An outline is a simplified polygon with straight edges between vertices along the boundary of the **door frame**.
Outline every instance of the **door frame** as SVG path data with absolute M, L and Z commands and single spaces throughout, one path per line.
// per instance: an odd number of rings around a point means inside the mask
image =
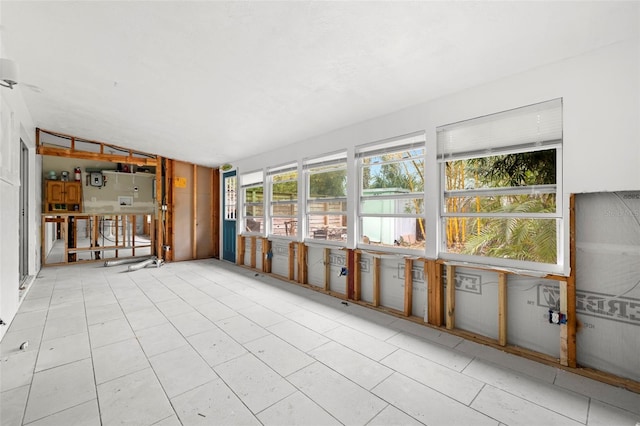
M 236 250 L 237 228 L 238 196 L 237 173 L 236 169 L 223 173 L 221 194 L 222 204 L 221 202 L 222 238 L 222 259 L 236 263 Z M 232 190 L 232 193 L 228 193 L 227 180 L 232 178 L 235 180 Z M 232 201 L 233 205 L 230 204 Z

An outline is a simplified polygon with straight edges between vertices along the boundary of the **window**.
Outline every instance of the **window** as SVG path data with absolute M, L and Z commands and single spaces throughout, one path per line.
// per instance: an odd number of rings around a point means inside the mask
M 268 173 L 270 180 L 270 234 L 278 236 L 289 236 L 294 237 L 298 235 L 298 175 L 296 163 L 291 165 L 270 169 Z
M 562 218 L 561 193 L 562 103 L 559 99 L 438 128 L 438 159 L 441 167 L 442 197 L 441 207 L 442 227 L 442 251 L 453 255 L 470 256 L 481 256 L 501 259 L 500 264 L 516 261 L 556 264 L 561 260 L 559 239 L 561 235 Z
M 359 243 L 425 251 L 424 197 L 424 181 L 425 137 L 423 132 L 414 134 L 361 147 L 357 151 L 360 180 L 358 216 L 359 220 Z
M 305 161 L 304 165 L 305 177 L 307 188 L 306 218 L 307 226 L 307 238 L 318 239 L 342 242 L 346 242 L 347 234 L 346 196 L 347 192 L 347 167 L 346 152 L 328 156 L 321 158 Z
M 249 233 L 264 234 L 264 197 L 263 174 L 261 170 L 253 173 L 248 173 L 241 176 L 243 203 L 243 233 Z

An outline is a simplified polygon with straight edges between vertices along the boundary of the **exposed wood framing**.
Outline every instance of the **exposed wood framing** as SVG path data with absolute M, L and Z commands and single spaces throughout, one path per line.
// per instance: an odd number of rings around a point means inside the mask
M 213 253 L 213 257 L 219 259 L 220 255 L 219 249 L 220 229 L 219 223 L 220 213 L 220 199 L 219 176 L 219 169 L 213 169 L 211 175 L 211 185 L 210 187 L 212 192 L 211 207 L 212 210 L 211 215 L 211 234 Z
M 307 261 L 307 246 L 303 242 L 299 242 L 297 251 L 298 271 L 298 283 L 303 284 L 307 284 L 308 280 Z
M 577 365 L 577 343 L 576 292 L 576 223 L 575 200 L 575 194 L 571 194 L 569 207 L 570 213 L 570 273 L 567 282 L 567 322 L 566 326 L 567 332 L 567 363 L 569 367 L 575 368 Z
M 444 311 L 443 306 L 444 294 L 444 287 L 442 283 L 442 276 L 441 272 L 442 264 L 434 260 L 425 260 L 425 271 L 427 271 L 428 286 L 427 304 L 428 314 L 428 323 L 438 327 L 442 326 L 444 322 Z
M 324 248 L 323 253 L 323 262 L 325 267 L 324 284 L 324 290 L 329 292 L 330 288 L 330 277 L 331 273 L 330 264 L 330 255 L 331 249 L 329 248 Z
M 293 281 L 295 278 L 295 248 L 296 242 L 290 242 L 288 248 L 288 263 L 289 267 L 288 274 L 288 279 Z
M 165 252 L 165 259 L 168 261 L 174 261 L 174 255 L 175 226 L 174 222 L 175 218 L 173 213 L 174 195 L 175 190 L 173 185 L 174 165 L 174 160 L 166 160 L 165 181 L 165 198 L 164 202 L 167 206 L 167 210 L 165 213 L 165 245 L 169 246 L 171 249 Z
M 450 265 L 446 265 L 447 275 L 446 302 L 446 328 L 450 330 L 455 328 L 455 266 Z
M 37 148 L 36 152 L 41 155 L 83 159 L 121 163 L 134 164 L 140 166 L 154 166 L 158 165 L 157 158 L 150 154 L 132 150 L 121 147 L 83 138 L 79 138 L 71 135 L 50 131 L 44 129 L 36 128 L 36 142 Z M 43 145 L 40 136 L 40 132 L 49 134 L 70 140 L 70 148 L 55 147 Z M 100 149 L 99 152 L 88 152 L 75 149 L 75 144 L 76 140 L 99 145 Z M 127 152 L 129 155 L 122 155 L 105 153 L 105 147 Z M 134 153 L 150 156 L 148 157 L 135 157 Z
M 256 236 L 251 236 L 250 239 L 250 252 L 251 250 L 250 259 L 250 264 L 251 268 L 256 268 L 256 261 L 257 241 Z
M 346 257 L 347 263 L 347 274 L 345 277 L 345 298 L 354 300 L 354 250 L 350 249 L 347 249 Z
M 158 165 L 156 168 L 156 183 L 155 188 L 156 186 L 155 200 L 156 200 L 154 224 L 154 232 L 150 235 L 155 235 L 156 241 L 154 254 L 160 259 L 164 259 L 165 256 L 163 248 L 164 242 L 163 227 L 164 213 L 162 210 L 163 201 L 162 196 L 162 165 L 165 160 L 161 157 L 157 157 Z
M 266 238 L 262 238 L 262 271 L 266 273 L 271 273 L 271 266 L 272 262 L 271 257 L 271 241 Z
M 372 303 L 374 307 L 380 306 L 380 265 L 381 261 L 379 257 L 375 256 L 373 258 L 373 298 Z
M 507 289 L 508 275 L 502 272 L 498 274 L 498 342 L 500 346 L 506 346 L 507 342 L 507 303 L 508 299 L 507 294 Z
M 353 300 L 357 301 L 361 300 L 361 270 L 360 266 L 361 256 L 361 251 L 355 251 L 353 255 L 354 257 L 354 265 L 353 269 L 354 269 L 353 273 L 354 275 L 353 279 L 354 283 L 354 287 Z
M 237 262 L 236 263 L 240 265 L 244 265 L 245 261 L 245 239 L 242 235 L 238 235 L 237 237 L 236 258 Z
M 407 258 L 405 260 L 404 297 L 404 315 L 408 317 L 412 315 L 413 289 L 413 259 Z
M 197 188 L 198 180 L 197 171 L 197 167 L 194 163 L 192 166 L 192 179 L 193 183 L 192 188 L 192 225 L 191 229 L 192 233 L 191 238 L 191 255 L 192 259 L 197 259 L 197 225 L 198 227 L 197 218 Z

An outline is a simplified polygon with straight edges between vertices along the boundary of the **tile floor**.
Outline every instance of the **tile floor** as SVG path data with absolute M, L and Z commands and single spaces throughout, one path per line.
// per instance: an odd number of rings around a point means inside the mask
M 99 264 L 44 268 L 33 284 L 0 346 L 0 425 L 22 425 L 255 425 L 624 425 L 635 426 L 640 420 L 640 395 L 480 345 L 408 321 L 355 305 L 270 277 L 214 260 L 175 263 L 128 273 L 126 265 L 106 268 Z M 28 340 L 30 345 L 22 352 L 18 345 Z

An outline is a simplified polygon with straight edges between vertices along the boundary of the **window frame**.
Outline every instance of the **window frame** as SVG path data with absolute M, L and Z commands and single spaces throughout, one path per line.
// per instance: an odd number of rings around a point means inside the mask
M 356 212 L 356 247 L 365 249 L 378 251 L 382 250 L 393 253 L 407 253 L 424 256 L 428 246 L 426 231 L 427 208 L 426 197 L 427 190 L 425 181 L 427 160 L 426 131 L 419 131 L 413 133 L 374 142 L 356 147 L 355 151 L 357 175 Z M 403 193 L 372 195 L 364 195 L 364 169 L 373 166 L 380 166 L 414 160 L 418 158 L 422 163 L 422 191 L 410 191 Z M 373 243 L 365 241 L 365 222 L 366 218 L 381 219 L 379 220 L 394 219 L 393 226 L 397 225 L 396 219 L 415 219 L 417 228 L 417 221 L 422 220 L 425 235 L 422 241 L 422 246 L 416 247 L 396 246 L 389 243 Z M 394 213 L 364 213 L 365 202 L 374 200 L 379 201 L 391 201 L 397 203 L 409 203 L 413 200 L 420 200 L 421 212 L 409 213 L 398 212 Z M 372 165 L 365 163 L 366 159 L 391 154 L 407 152 L 420 151 L 421 154 L 378 162 Z
M 268 200 L 268 223 L 267 234 L 269 238 L 279 238 L 293 240 L 297 240 L 300 234 L 299 218 L 300 204 L 300 191 L 299 172 L 297 162 L 292 162 L 281 166 L 271 167 L 267 170 L 268 192 L 269 197 Z M 275 200 L 274 193 L 274 184 L 282 183 L 295 182 L 296 186 L 296 195 L 295 199 L 289 200 Z M 288 215 L 274 214 L 274 207 L 288 205 L 294 206 L 296 213 L 295 215 Z M 274 219 L 284 219 L 283 224 L 285 227 L 285 235 L 277 234 L 274 233 L 275 226 Z M 290 173 L 295 173 L 295 178 L 274 182 L 274 178 L 280 175 L 284 175 Z M 289 234 L 288 227 L 295 228 L 295 233 Z
M 265 205 L 266 199 L 264 180 L 264 174 L 262 170 L 258 171 L 250 172 L 241 175 L 241 181 L 242 211 L 242 228 L 241 235 L 258 236 L 263 236 L 266 234 L 267 222 Z M 253 188 L 257 188 L 262 186 L 263 192 L 262 202 L 257 202 L 247 201 L 247 190 Z M 257 232 L 249 230 L 247 224 L 247 219 L 250 217 L 255 217 L 262 218 L 262 231 Z M 247 213 L 248 207 L 257 207 L 262 206 L 263 216 L 248 216 Z
M 346 247 L 348 240 L 348 231 L 346 223 L 348 219 L 348 208 L 347 206 L 349 194 L 348 168 L 347 151 L 340 151 L 317 157 L 303 160 L 303 169 L 305 189 L 304 222 L 304 242 L 309 243 L 320 242 L 324 245 L 329 245 L 341 247 Z M 345 192 L 344 196 L 334 197 L 312 198 L 311 183 L 311 177 L 318 174 L 335 172 L 336 171 L 344 171 L 345 187 Z M 311 216 L 335 216 L 342 217 L 341 221 L 345 223 L 342 227 L 345 227 L 345 238 L 337 240 L 329 238 L 329 233 L 328 228 L 326 238 L 314 238 L 310 236 L 311 228 Z M 343 203 L 345 209 L 338 211 L 316 212 L 311 212 L 311 205 L 315 203 L 324 203 Z M 322 168 L 329 168 L 335 166 L 331 169 L 322 170 Z
M 479 264 L 526 271 L 536 273 L 563 273 L 564 264 L 566 213 L 562 185 L 562 150 L 563 146 L 562 125 L 562 99 L 556 99 L 544 102 L 461 122 L 450 126 L 461 126 L 465 123 L 493 117 L 499 121 L 501 113 L 513 116 L 520 109 L 526 112 L 526 109 L 548 104 L 551 109 L 555 103 L 559 103 L 560 133 L 547 139 L 526 143 L 518 141 L 512 145 L 502 145 L 495 148 L 444 154 L 440 142 L 440 133 L 445 126 L 438 127 L 438 150 L 437 161 L 439 169 L 439 199 L 440 207 L 438 213 L 438 249 L 437 256 L 445 261 L 462 262 L 466 264 Z M 523 219 L 532 220 L 555 220 L 556 263 L 547 263 L 540 261 L 502 258 L 479 254 L 465 254 L 453 252 L 448 250 L 447 221 L 451 218 Z M 448 162 L 543 151 L 555 149 L 555 183 L 515 186 L 502 186 L 451 190 L 447 188 L 446 166 Z M 447 199 L 454 197 L 466 198 L 470 197 L 516 195 L 538 195 L 541 194 L 555 194 L 555 211 L 546 213 L 538 212 L 447 212 Z

